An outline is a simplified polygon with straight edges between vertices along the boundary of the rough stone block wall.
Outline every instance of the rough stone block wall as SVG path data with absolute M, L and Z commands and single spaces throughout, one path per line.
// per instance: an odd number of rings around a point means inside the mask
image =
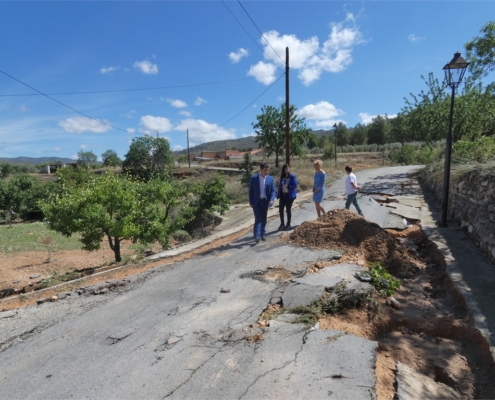
M 487 256 L 495 263 L 495 172 L 493 168 L 488 169 L 474 169 L 460 173 L 452 173 L 451 178 L 449 194 L 449 202 L 448 215 L 456 219 Z M 441 202 L 443 186 L 443 174 L 434 174 L 424 171 L 422 175 L 422 180 L 440 202 Z

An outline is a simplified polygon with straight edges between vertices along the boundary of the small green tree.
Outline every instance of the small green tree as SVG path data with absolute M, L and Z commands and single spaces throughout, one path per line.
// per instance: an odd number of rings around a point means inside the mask
M 80 167 L 88 168 L 96 164 L 97 160 L 97 157 L 91 150 L 89 151 L 80 150 L 77 155 L 78 156 L 77 163 Z
M 177 162 L 179 166 L 180 169 L 181 165 L 181 164 L 186 163 L 188 160 L 186 155 L 182 154 L 181 154 L 177 156 Z
M 275 153 L 275 166 L 279 167 L 279 158 L 286 146 L 286 107 L 283 103 L 279 109 L 273 106 L 262 106 L 262 114 L 256 116 L 258 122 L 252 124 L 257 135 L 254 140 L 262 147 L 266 149 L 268 156 Z M 304 154 L 303 147 L 308 141 L 313 140 L 313 132 L 304 125 L 304 118 L 299 118 L 296 113 L 297 108 L 292 104 L 289 111 L 290 137 L 290 156 L 301 156 Z
M 335 159 L 335 146 L 333 143 L 329 143 L 325 146 L 322 158 L 325 160 Z
M 168 246 L 170 235 L 184 225 L 192 216 L 191 208 L 181 200 L 186 194 L 183 187 L 177 182 L 171 182 L 155 179 L 145 182 L 134 180 L 126 176 L 121 176 L 111 173 L 106 173 L 100 176 L 93 175 L 79 187 L 67 186 L 63 194 L 39 203 L 51 229 L 68 236 L 78 232 L 84 249 L 89 251 L 99 249 L 105 236 L 117 262 L 121 261 L 121 241 L 125 239 L 146 244 L 156 241 L 160 242 L 164 247 Z M 174 217 L 171 211 L 175 210 Z
M 11 227 L 12 217 L 17 214 L 22 217 L 28 211 L 35 208 L 34 197 L 34 193 L 39 185 L 39 183 L 37 179 L 29 175 L 20 173 L 8 180 L 4 179 L 0 180 L 0 210 L 4 210 L 5 217 L 9 222 L 9 227 Z
M 217 212 L 222 215 L 230 208 L 230 201 L 227 196 L 225 191 L 226 183 L 221 174 L 215 174 L 215 175 L 208 177 L 205 181 L 193 186 L 194 199 L 191 203 L 191 207 L 193 214 L 195 220 L 200 222 L 201 226 L 201 237 L 203 237 L 204 223 L 207 220 L 211 217 L 213 212 Z
M 173 155 L 168 141 L 164 138 L 157 138 L 147 135 L 143 137 L 134 138 L 128 152 L 125 156 L 122 166 L 123 170 L 133 176 L 147 181 L 154 177 L 159 176 L 163 177 L 169 175 L 171 169 L 174 163 Z
M 253 169 L 254 169 L 254 163 L 252 162 L 252 158 L 251 154 L 248 152 L 244 154 L 243 162 L 239 165 L 239 170 L 243 171 L 241 176 L 240 181 L 243 186 L 248 186 L 249 184 Z
M 115 151 L 111 149 L 109 149 L 102 154 L 102 160 L 104 165 L 107 166 L 121 166 L 122 164 L 122 160 L 120 159 Z

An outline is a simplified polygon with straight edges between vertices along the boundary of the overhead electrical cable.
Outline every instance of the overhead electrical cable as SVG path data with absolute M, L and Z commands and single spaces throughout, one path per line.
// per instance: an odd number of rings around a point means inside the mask
M 262 37 L 265 41 L 270 47 L 278 57 L 279 57 L 283 64 L 285 64 L 285 62 L 271 45 L 264 35 L 258 27 L 247 11 L 239 0 L 237 0 L 239 4 L 242 8 L 253 24 L 261 35 Z
M 262 52 L 263 53 L 264 51 L 262 47 L 259 44 L 250 34 L 247 30 L 241 23 L 237 18 L 232 12 L 223 0 L 221 0 L 222 2 L 229 12 L 238 23 L 241 27 L 247 34 L 256 45 Z
M 45 94 L 29 85 L 21 81 L 5 72 L 1 70 L 0 71 L 0 72 L 8 77 L 29 88 L 57 103 L 78 113 L 88 118 L 96 121 L 100 123 L 108 126 L 114 129 L 121 130 L 119 131 L 127 132 L 127 130 L 116 127 L 110 124 L 90 116 L 82 112 L 77 110 L 72 107 L 65 104 L 53 98 L 46 94 Z
M 243 112 L 257 100 L 264 94 L 273 86 L 274 86 L 276 82 L 280 80 L 284 75 L 285 77 L 285 73 L 281 75 L 267 88 L 258 96 L 245 107 L 235 115 L 231 118 L 220 125 L 217 127 L 219 128 L 225 125 L 229 122 L 231 121 Z M 213 132 L 215 130 L 212 130 L 205 133 Z
M 172 89 L 188 87 L 201 86 L 220 84 L 227 83 L 250 80 L 254 79 L 256 78 L 251 77 L 249 78 L 243 78 L 230 80 L 191 84 L 158 87 L 150 88 L 123 89 L 117 90 L 90 91 L 74 92 L 70 92 L 48 93 L 44 94 L 40 92 L 39 93 L 23 94 L 0 94 L 0 97 L 13 97 L 49 95 L 66 95 L 89 94 L 109 93 L 143 91 L 152 90 Z

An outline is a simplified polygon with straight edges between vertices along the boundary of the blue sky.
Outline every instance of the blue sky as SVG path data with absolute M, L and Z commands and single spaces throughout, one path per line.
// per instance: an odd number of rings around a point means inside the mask
M 253 135 L 252 125 L 264 104 L 278 106 L 285 101 L 285 47 L 290 51 L 290 99 L 312 129 L 330 129 L 335 122 L 344 121 L 349 128 L 360 122 L 368 123 L 377 114 L 393 116 L 404 106 L 404 97 L 426 88 L 420 76 L 433 72 L 443 78 L 442 68 L 458 50 L 464 55 L 464 44 L 479 34 L 481 27 L 495 16 L 495 1 L 223 1 L 83 2 L 0 2 L 0 153 L 0 157 L 75 157 L 80 150 L 92 150 L 99 158 L 105 150 L 114 149 L 123 159 L 132 138 L 146 134 L 159 135 L 168 139 L 173 149 L 186 148 L 186 128 L 189 132 L 191 145 Z

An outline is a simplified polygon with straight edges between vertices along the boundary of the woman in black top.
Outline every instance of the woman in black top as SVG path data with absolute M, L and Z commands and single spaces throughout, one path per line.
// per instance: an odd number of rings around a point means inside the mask
M 290 224 L 291 222 L 291 211 L 292 205 L 296 196 L 296 192 L 298 184 L 296 176 L 290 172 L 290 166 L 287 164 L 283 165 L 280 180 L 278 186 L 277 195 L 277 199 L 280 199 L 279 204 L 279 210 L 281 223 L 278 229 L 279 231 L 284 230 L 288 230 L 292 229 Z M 286 209 L 287 215 L 287 225 L 284 224 L 284 208 Z

